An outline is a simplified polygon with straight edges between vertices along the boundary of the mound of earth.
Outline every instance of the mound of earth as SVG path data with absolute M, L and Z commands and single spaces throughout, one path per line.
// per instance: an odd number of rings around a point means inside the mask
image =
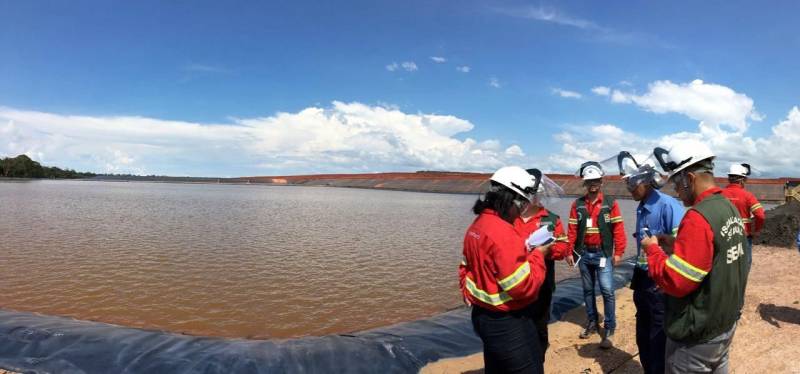
M 766 222 L 760 234 L 754 239 L 754 244 L 761 244 L 773 246 L 790 247 L 794 246 L 798 231 L 800 228 L 800 202 L 791 199 L 788 203 L 776 207 L 766 212 Z

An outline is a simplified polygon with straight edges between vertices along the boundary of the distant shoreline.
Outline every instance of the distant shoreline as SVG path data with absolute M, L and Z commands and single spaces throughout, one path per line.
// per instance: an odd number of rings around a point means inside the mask
M 330 174 L 283 176 L 260 176 L 225 178 L 199 177 L 137 176 L 98 176 L 90 178 L 58 179 L 63 180 L 117 182 L 143 182 L 197 184 L 296 186 L 334 187 L 398 191 L 458 194 L 479 194 L 487 191 L 490 174 L 450 172 L 424 172 L 357 174 Z M 747 187 L 760 201 L 768 203 L 782 203 L 786 200 L 786 185 L 800 183 L 800 178 L 777 178 L 773 179 L 750 179 Z M 562 187 L 567 197 L 581 196 L 584 192 L 582 181 L 573 175 L 561 174 L 549 174 L 547 175 Z M 607 176 L 603 188 L 605 194 L 617 198 L 631 198 L 620 176 Z M 4 178 L 0 176 L 0 180 L 55 180 L 48 179 Z M 723 187 L 728 181 L 724 178 L 717 178 L 717 183 Z M 662 190 L 674 195 L 670 185 Z

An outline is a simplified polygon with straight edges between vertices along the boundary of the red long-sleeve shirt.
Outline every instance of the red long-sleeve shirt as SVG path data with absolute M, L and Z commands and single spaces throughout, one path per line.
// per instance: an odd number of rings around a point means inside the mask
M 487 208 L 475 220 L 465 233 L 463 251 L 464 259 L 459 267 L 459 274 L 461 290 L 466 301 L 486 309 L 498 311 L 508 311 L 520 309 L 535 301 L 545 277 L 544 257 L 539 250 L 528 251 L 523 240 L 517 233 L 512 225 L 505 221 L 493 210 Z
M 679 226 L 678 233 L 673 248 L 673 255 L 667 255 L 658 244 L 652 244 L 646 247 L 647 258 L 650 276 L 665 293 L 674 297 L 682 297 L 697 289 L 705 276 L 711 271 L 714 253 L 714 235 L 710 225 L 700 213 L 690 208 L 686 213 Z M 714 194 L 723 192 L 719 187 L 713 187 L 700 194 L 695 201 L 695 205 L 704 199 Z
M 759 201 L 751 192 L 746 190 L 739 184 L 730 184 L 722 190 L 722 194 L 730 200 L 739 212 L 745 224 L 745 232 L 748 237 L 761 231 L 765 221 L 765 213 L 763 208 Z
M 616 199 L 611 207 L 609 221 L 612 231 L 614 246 L 614 256 L 622 256 L 626 248 L 627 240 L 625 235 L 624 224 L 618 203 Z M 577 237 L 579 223 L 577 213 L 576 200 L 571 207 L 568 225 L 568 239 L 570 248 L 574 249 Z M 597 227 L 598 218 L 604 197 L 601 191 L 593 203 L 586 199 L 586 208 L 589 215 L 595 228 Z M 602 237 L 598 230 L 591 230 L 587 227 L 584 236 L 584 245 L 589 246 L 602 246 Z
M 549 259 L 554 260 L 561 260 L 570 254 L 570 248 L 567 235 L 566 235 L 560 218 L 556 218 L 556 222 L 554 222 L 554 230 L 553 235 L 555 238 L 555 242 L 550 248 Z M 540 228 L 540 223 L 542 219 L 548 216 L 549 212 L 545 209 L 540 209 L 537 213 L 528 219 L 518 218 L 514 223 L 514 227 L 518 234 L 524 239 L 528 238 L 532 233 Z

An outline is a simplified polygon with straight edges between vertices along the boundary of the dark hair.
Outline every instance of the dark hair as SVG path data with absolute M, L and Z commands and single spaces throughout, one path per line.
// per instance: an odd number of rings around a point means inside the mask
M 487 208 L 495 210 L 506 222 L 513 223 L 519 214 L 519 210 L 515 209 L 514 200 L 522 199 L 518 194 L 504 186 L 492 181 L 490 189 L 482 198 L 477 199 L 472 209 L 475 214 L 480 214 Z
M 746 181 L 747 177 L 746 176 L 734 175 L 729 175 L 728 178 L 729 182 L 734 183 L 743 182 L 741 181 Z

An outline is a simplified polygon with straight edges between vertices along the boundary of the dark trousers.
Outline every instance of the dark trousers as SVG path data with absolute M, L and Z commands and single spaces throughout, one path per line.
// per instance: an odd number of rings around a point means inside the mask
M 474 329 L 483 342 L 485 373 L 489 374 L 496 373 L 544 373 L 542 357 L 537 330 L 529 309 L 510 312 L 494 312 L 476 306 L 472 307 L 472 321 Z
M 636 340 L 639 351 L 641 363 L 646 374 L 653 373 L 664 373 L 665 367 L 665 356 L 666 336 L 664 331 L 665 297 L 662 291 L 658 289 L 653 281 L 643 269 L 635 268 L 631 286 L 633 293 L 633 298 L 636 309 Z
M 549 347 L 548 326 L 551 314 L 552 295 L 555 289 L 555 265 L 553 260 L 545 260 L 546 270 L 546 277 L 540 289 L 538 298 L 530 308 L 532 317 L 537 329 L 542 355 L 542 363 L 545 359 L 546 351 Z

